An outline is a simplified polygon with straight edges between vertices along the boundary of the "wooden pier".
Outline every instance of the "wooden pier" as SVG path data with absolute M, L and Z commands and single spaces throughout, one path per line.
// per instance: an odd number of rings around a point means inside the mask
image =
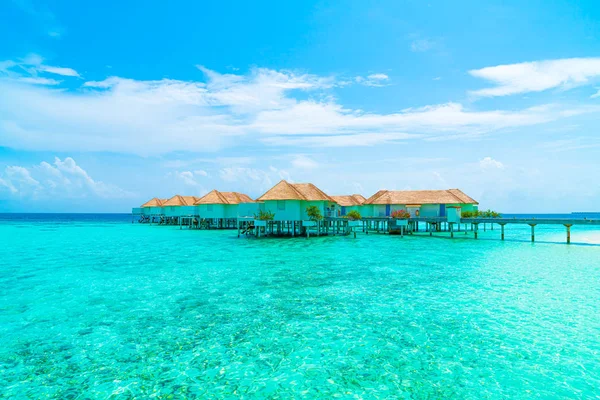
M 420 231 L 422 224 L 425 224 L 425 232 L 432 236 L 437 232 L 449 232 L 452 239 L 456 233 L 462 231 L 466 234 L 470 231 L 475 239 L 478 239 L 481 224 L 485 232 L 487 227 L 494 231 L 494 225 L 500 226 L 500 239 L 505 241 L 505 229 L 506 225 L 513 224 L 528 225 L 531 229 L 531 241 L 535 243 L 535 227 L 538 225 L 564 225 L 566 232 L 566 243 L 571 244 L 571 227 L 580 225 L 591 226 L 600 226 L 600 219 L 552 218 L 462 218 L 457 221 L 450 221 L 445 217 L 418 217 L 401 220 L 396 220 L 386 217 L 375 217 L 371 218 L 367 217 L 360 220 L 361 222 L 361 230 L 365 233 L 385 233 L 412 234 Z M 402 226 L 398 227 L 398 221 L 405 221 Z
M 405 219 L 395 219 L 388 217 L 365 217 L 355 221 L 342 217 L 327 217 L 319 221 L 262 221 L 249 217 L 217 219 L 204 219 L 194 215 L 175 217 L 166 217 L 162 215 L 146 215 L 132 214 L 132 223 L 136 217 L 140 218 L 139 222 L 144 223 L 164 225 L 177 225 L 191 229 L 237 229 L 238 237 L 242 235 L 260 237 L 270 236 L 275 237 L 301 237 L 337 235 L 352 235 L 357 238 L 357 233 L 370 234 L 396 234 L 402 236 L 422 232 L 433 236 L 437 233 L 449 233 L 451 238 L 462 232 L 466 235 L 472 233 L 473 239 L 478 239 L 481 231 L 492 230 L 496 227 L 500 227 L 500 240 L 505 240 L 505 233 L 507 225 L 526 225 L 530 227 L 530 238 L 532 243 L 536 241 L 536 225 L 563 225 L 565 229 L 566 243 L 571 244 L 571 228 L 575 226 L 600 226 L 600 219 L 574 218 L 463 218 L 452 221 L 445 217 L 416 217 Z
M 237 225 L 238 237 L 242 235 L 260 237 L 270 236 L 277 237 L 301 237 L 306 236 L 307 238 L 311 236 L 348 235 L 353 232 L 352 224 L 347 219 L 337 218 L 327 218 L 317 221 L 287 220 L 283 221 L 267 220 L 263 221 L 252 218 L 238 218 Z

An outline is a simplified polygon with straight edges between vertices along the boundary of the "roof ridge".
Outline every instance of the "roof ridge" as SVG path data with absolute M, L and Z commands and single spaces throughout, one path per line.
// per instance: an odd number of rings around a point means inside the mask
M 451 191 L 457 189 L 446 189 L 446 192 L 450 193 L 453 197 L 457 199 L 459 203 L 463 204 L 466 202 Z
M 390 191 L 386 189 L 381 189 L 363 203 L 366 204 L 371 204 L 376 200 L 383 196 L 385 193 L 389 193 Z
M 283 182 L 295 192 L 296 194 L 300 196 L 303 200 L 308 201 L 306 196 L 305 196 L 294 186 L 297 184 L 292 184 L 286 181 L 287 180 L 283 180 L 279 183 Z
M 214 190 L 218 198 L 226 204 L 230 204 L 230 203 L 223 194 L 219 191 L 215 189 L 216 190 Z
M 240 194 L 240 193 L 233 191 L 235 192 L 232 192 L 238 203 L 238 204 L 242 202 L 242 200 Z
M 325 196 L 329 201 L 333 201 L 334 200 L 330 196 L 315 185 L 311 183 L 307 183 L 314 188 L 321 194 Z

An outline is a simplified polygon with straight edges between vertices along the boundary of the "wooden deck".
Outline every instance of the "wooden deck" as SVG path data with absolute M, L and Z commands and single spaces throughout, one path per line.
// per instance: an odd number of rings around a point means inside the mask
M 436 232 L 449 232 L 452 239 L 455 232 L 466 231 L 468 226 L 473 233 L 476 240 L 478 237 L 479 225 L 484 224 L 484 231 L 488 223 L 492 230 L 494 225 L 499 225 L 501 229 L 501 240 L 505 240 L 505 226 L 509 224 L 516 224 L 527 225 L 531 227 L 531 241 L 535 242 L 535 226 L 540 225 L 563 225 L 566 229 L 566 241 L 569 245 L 571 241 L 571 227 L 577 225 L 600 226 L 600 219 L 578 218 L 463 218 L 458 222 L 449 222 L 446 217 L 414 217 L 406 220 L 408 224 L 407 229 L 401 228 L 395 232 L 402 234 L 417 232 L 420 228 L 420 224 L 424 223 L 426 232 L 432 236 Z M 362 219 L 362 228 L 358 228 L 366 233 L 372 232 L 383 233 L 390 233 L 394 231 L 394 227 L 390 223 L 393 219 L 386 217 L 366 217 Z M 344 218 L 329 218 L 332 220 L 342 219 Z

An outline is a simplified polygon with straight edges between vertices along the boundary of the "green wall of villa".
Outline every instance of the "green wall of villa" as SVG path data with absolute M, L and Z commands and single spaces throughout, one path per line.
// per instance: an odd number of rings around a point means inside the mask
M 349 212 L 354 211 L 358 211 L 361 215 L 361 217 L 366 217 L 370 206 L 355 205 L 353 206 L 346 206 L 342 208 L 342 206 L 337 206 L 336 212 L 335 216 L 340 217 L 346 216 Z M 344 213 L 342 213 L 342 210 L 344 210 Z
M 332 216 L 336 216 L 338 206 L 326 201 L 312 201 L 290 200 L 281 200 L 277 201 L 273 200 L 264 201 L 264 209 L 265 211 L 274 213 L 274 221 L 293 221 L 308 220 L 309 218 L 306 212 L 306 208 L 313 205 L 318 207 L 324 217 L 326 217 L 330 212 Z
M 359 211 L 363 217 L 386 217 L 386 205 L 362 205 Z M 440 216 L 440 204 L 424 204 L 419 209 L 419 216 L 424 217 L 436 217 Z M 477 210 L 477 205 L 469 204 L 446 204 L 446 207 L 455 206 L 460 206 L 461 211 L 472 211 Z M 393 211 L 400 210 L 407 210 L 406 205 L 392 204 L 394 205 L 390 205 L 390 215 Z
M 195 206 L 197 210 L 197 214 L 200 218 L 207 219 L 220 219 L 225 218 L 225 205 L 221 204 L 201 204 Z
M 240 217 L 253 217 L 259 213 L 259 211 L 263 210 L 264 212 L 264 203 L 240 203 L 238 206 L 237 212 L 237 216 Z

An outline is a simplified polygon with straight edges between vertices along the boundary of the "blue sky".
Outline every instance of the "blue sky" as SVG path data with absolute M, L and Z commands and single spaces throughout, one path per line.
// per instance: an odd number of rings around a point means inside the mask
M 559 212 L 600 210 L 600 138 L 600 5 L 593 1 L 430 1 L 332 2 L 316 1 L 280 2 L 116 1 L 92 2 L 11 0 L 0 3 L 0 36 L 8 40 L 0 40 L 0 211 L 79 212 L 125 212 L 154 196 L 201 195 L 213 189 L 242 191 L 255 198 L 281 179 L 314 183 L 331 195 L 360 193 L 367 197 L 380 189 L 428 189 L 461 188 L 485 207 L 505 212 Z

